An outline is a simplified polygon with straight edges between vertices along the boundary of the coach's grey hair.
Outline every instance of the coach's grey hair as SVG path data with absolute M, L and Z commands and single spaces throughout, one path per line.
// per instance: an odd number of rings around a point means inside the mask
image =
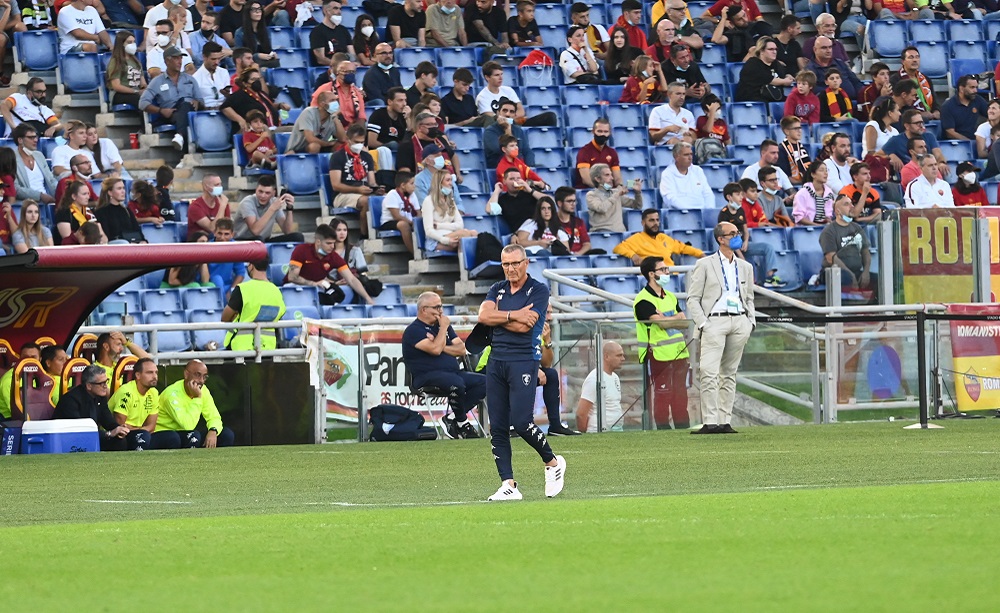
M 94 383 L 98 376 L 106 373 L 105 369 L 99 365 L 93 364 L 86 367 L 82 372 L 82 379 L 83 383 L 88 384 Z
M 610 166 L 606 164 L 602 164 L 594 164 L 590 169 L 589 174 L 591 181 L 596 187 L 598 178 L 605 168 L 610 168 Z
M 675 144 L 673 150 L 673 156 L 675 160 L 683 153 L 687 150 L 693 150 L 692 144 L 685 142 L 680 142 Z
M 527 257 L 526 249 L 525 251 L 524 247 L 518 244 L 510 244 L 502 249 L 502 253 L 509 253 L 520 252 L 522 259 Z
M 431 297 L 439 296 L 436 292 L 431 291 L 427 291 L 420 294 L 417 299 L 417 305 L 418 309 L 424 307 L 427 303 Z

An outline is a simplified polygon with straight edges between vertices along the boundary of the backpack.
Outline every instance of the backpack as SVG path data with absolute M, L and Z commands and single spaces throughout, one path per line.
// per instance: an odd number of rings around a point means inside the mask
M 369 412 L 369 421 L 373 426 L 369 437 L 374 441 L 394 441 L 433 440 L 438 437 L 434 427 L 424 425 L 425 421 L 419 413 L 398 405 L 383 404 L 373 407 Z
M 485 232 L 481 232 L 477 235 L 476 244 L 476 266 L 472 272 L 475 278 L 490 279 L 502 279 L 504 276 L 500 263 L 503 246 L 498 238 L 491 234 Z
M 722 142 L 715 138 L 710 137 L 707 137 L 696 140 L 694 150 L 695 164 L 702 165 L 707 163 L 713 159 L 723 159 L 727 158 L 728 153 Z

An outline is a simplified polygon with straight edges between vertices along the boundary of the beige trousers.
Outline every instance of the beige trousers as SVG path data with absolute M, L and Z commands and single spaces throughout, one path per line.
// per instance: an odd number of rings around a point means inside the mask
M 736 374 L 744 349 L 752 330 L 750 319 L 746 315 L 709 317 L 705 326 L 701 333 L 699 370 L 702 416 L 703 423 L 709 425 L 723 425 L 731 422 L 736 390 Z

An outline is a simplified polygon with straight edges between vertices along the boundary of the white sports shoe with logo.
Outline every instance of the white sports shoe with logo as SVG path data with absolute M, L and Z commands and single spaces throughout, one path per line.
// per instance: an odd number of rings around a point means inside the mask
M 545 493 L 547 497 L 554 497 L 562 491 L 564 484 L 564 480 L 566 469 L 566 462 L 562 455 L 555 456 L 557 466 L 545 466 Z
M 510 486 L 505 480 L 496 493 L 489 497 L 487 501 L 499 501 L 522 500 L 523 497 L 516 485 Z

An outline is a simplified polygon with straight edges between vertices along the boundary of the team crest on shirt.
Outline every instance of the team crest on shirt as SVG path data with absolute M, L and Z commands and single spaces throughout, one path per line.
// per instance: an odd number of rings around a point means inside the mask
M 522 377 L 522 381 L 525 386 L 529 386 L 531 378 L 530 374 L 523 374 Z
M 938 192 L 939 195 L 942 196 L 943 196 L 944 192 L 943 190 L 939 189 Z

